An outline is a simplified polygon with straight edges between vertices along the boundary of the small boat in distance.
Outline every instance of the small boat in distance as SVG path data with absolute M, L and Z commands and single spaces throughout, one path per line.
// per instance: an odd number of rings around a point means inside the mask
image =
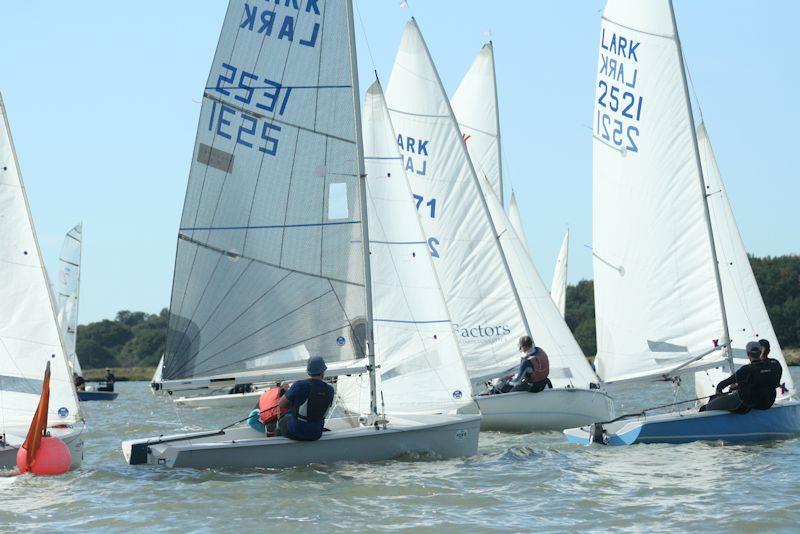
M 694 372 L 701 398 L 713 392 L 720 378 L 731 375 L 735 367 L 734 355 L 748 343 L 765 336 L 778 345 L 747 259 L 703 124 L 696 131 L 672 0 L 608 0 L 602 20 L 596 94 L 593 149 L 594 240 L 593 244 L 598 353 L 596 363 L 599 375 L 608 383 L 668 379 Z M 744 415 L 719 410 L 699 412 L 698 407 L 659 415 L 637 414 L 564 431 L 569 441 L 580 443 L 602 442 L 611 445 L 705 441 L 747 442 L 791 437 L 800 433 L 800 403 L 794 397 L 794 386 L 779 347 L 771 353 L 784 370 L 774 406 L 766 410 L 754 409 Z
M 83 373 L 76 350 L 80 289 L 80 277 L 82 254 L 82 224 L 79 223 L 66 234 L 59 256 L 59 273 L 54 286 L 56 294 L 57 316 L 72 372 L 79 377 L 83 378 Z M 115 400 L 119 393 L 86 388 L 86 390 L 78 389 L 77 394 L 80 401 Z

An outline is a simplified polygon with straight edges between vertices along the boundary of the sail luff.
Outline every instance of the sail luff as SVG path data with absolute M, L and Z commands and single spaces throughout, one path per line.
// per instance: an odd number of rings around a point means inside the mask
M 566 294 L 568 263 L 569 235 L 568 229 L 563 239 L 555 267 L 551 287 L 551 295 L 562 316 L 565 317 L 566 305 Z
M 364 164 L 363 135 L 359 84 L 352 0 L 346 0 L 350 51 L 351 78 L 355 124 L 357 182 L 359 186 L 361 221 L 362 250 L 364 269 L 364 282 L 366 313 L 366 324 L 365 347 L 368 364 L 370 387 L 370 413 L 374 414 L 378 413 L 374 336 L 373 297 L 370 258 L 370 245 L 368 222 L 368 213 L 366 174 Z
M 723 291 L 715 242 L 706 189 L 706 183 L 703 171 L 695 126 L 694 116 L 692 108 L 684 58 L 674 10 L 673 1 L 669 0 L 669 7 L 680 67 L 681 79 L 690 121 L 691 138 L 694 152 L 696 169 L 699 176 L 698 184 L 703 201 L 703 210 L 706 226 L 707 235 L 710 248 L 723 329 L 723 338 L 720 342 L 724 348 L 723 349 L 732 374 L 735 370 L 732 353 L 730 346 L 731 341 Z
M 520 298 L 518 290 L 512 276 L 505 253 L 500 243 L 498 233 L 490 212 L 481 184 L 472 161 L 468 154 L 469 152 L 463 136 L 459 136 L 462 149 L 464 154 L 467 154 L 467 161 L 470 173 L 478 193 L 479 200 L 489 224 L 493 236 L 496 249 L 501 259 L 505 273 L 515 299 L 517 308 L 527 335 L 531 336 L 532 332 Z M 458 123 L 452 107 L 448 99 L 445 99 L 447 113 L 452 123 L 458 127 Z M 439 86 L 443 94 L 446 94 L 444 87 L 439 74 L 438 69 L 434 68 L 433 71 L 436 78 L 436 82 Z M 425 40 L 421 38 L 422 44 L 429 61 L 433 65 L 435 65 Z M 412 17 L 413 24 L 416 26 L 416 20 Z
M 496 66 L 494 52 L 493 43 L 491 40 L 489 43 L 491 54 L 490 53 L 491 63 L 492 83 L 494 91 L 495 118 L 496 120 L 496 138 L 498 159 L 497 157 L 498 175 L 499 199 L 502 205 L 504 203 L 503 171 L 502 164 L 502 158 L 500 155 L 502 154 L 501 135 L 499 112 L 499 102 L 497 88 Z

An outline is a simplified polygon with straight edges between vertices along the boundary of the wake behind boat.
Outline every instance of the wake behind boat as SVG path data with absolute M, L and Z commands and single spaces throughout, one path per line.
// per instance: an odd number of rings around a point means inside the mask
M 671 0 L 609 0 L 602 20 L 594 141 L 594 260 L 599 375 L 608 382 L 667 380 L 693 371 L 700 400 L 720 391 L 721 381 L 736 369 L 734 355 L 746 347 L 751 362 L 738 389 L 728 400 L 742 402 L 729 408 L 748 413 L 730 413 L 720 399 L 709 401 L 708 411 L 688 410 L 668 414 L 631 416 L 564 431 L 569 441 L 618 445 L 704 441 L 746 442 L 789 437 L 800 434 L 800 406 L 794 398 L 794 386 L 770 322 L 741 241 L 704 126 L 695 127 L 683 58 Z M 625 86 L 607 69 L 609 53 L 617 56 L 618 72 L 636 72 L 637 83 Z M 771 363 L 763 360 L 758 339 L 768 335 L 776 346 Z M 622 42 L 635 44 L 636 58 L 620 48 Z M 755 402 L 752 387 L 770 397 L 763 403 Z M 612 95 L 629 103 L 630 107 L 615 106 Z M 782 369 L 781 380 L 771 366 Z

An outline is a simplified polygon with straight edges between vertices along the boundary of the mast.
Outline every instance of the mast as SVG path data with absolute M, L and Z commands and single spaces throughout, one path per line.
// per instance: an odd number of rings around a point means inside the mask
M 348 36 L 350 45 L 351 81 L 353 96 L 356 144 L 356 167 L 358 175 L 360 202 L 362 238 L 362 247 L 364 262 L 364 281 L 366 304 L 366 318 L 365 349 L 368 360 L 368 364 L 370 387 L 370 413 L 378 414 L 376 375 L 376 364 L 374 348 L 372 288 L 367 207 L 366 176 L 364 165 L 363 140 L 360 104 L 360 91 L 359 86 L 352 0 L 346 0 L 346 6 L 348 22 Z
M 692 142 L 699 179 L 700 190 L 703 200 L 703 209 L 709 240 L 719 303 L 723 327 L 723 349 L 729 365 L 731 373 L 736 372 L 730 347 L 731 342 L 722 286 L 716 247 L 708 202 L 708 195 L 706 194 L 705 179 L 702 167 L 692 107 L 686 74 L 686 69 L 672 0 L 668 0 L 680 66 L 681 78 L 687 104 L 690 121 Z
M 496 130 L 496 138 L 498 158 L 497 162 L 498 168 L 498 173 L 500 200 L 501 205 L 504 205 L 504 195 L 503 180 L 502 163 L 501 140 L 499 114 L 499 101 L 497 93 L 497 83 L 494 53 L 493 47 L 493 43 L 490 39 L 489 44 L 491 53 L 492 73 L 492 80 L 494 91 L 495 108 Z
M 494 237 L 494 241 L 502 261 L 506 275 L 511 287 L 519 313 L 520 313 L 526 334 L 532 337 L 531 330 L 515 283 L 505 254 L 499 240 L 499 236 L 479 180 L 472 161 L 468 154 L 468 150 L 463 136 L 459 135 L 461 145 L 465 155 L 466 153 L 469 167 L 482 206 L 490 225 L 491 230 Z M 448 113 L 452 122 L 458 127 L 458 123 L 448 99 L 447 107 Z M 430 54 L 426 41 L 422 38 L 422 42 L 426 53 L 431 64 L 435 65 Z M 438 69 L 434 68 L 437 82 L 444 92 L 443 85 L 439 74 Z M 416 26 L 416 20 L 412 16 L 412 20 Z

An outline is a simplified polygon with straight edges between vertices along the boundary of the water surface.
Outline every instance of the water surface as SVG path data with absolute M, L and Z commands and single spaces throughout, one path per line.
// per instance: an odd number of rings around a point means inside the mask
M 639 445 L 631 447 L 588 447 L 567 444 L 560 433 L 513 434 L 481 433 L 479 455 L 466 459 L 415 462 L 407 459 L 364 465 L 347 463 L 276 470 L 231 471 L 152 468 L 126 465 L 120 451 L 120 440 L 169 432 L 219 427 L 247 415 L 238 410 L 178 410 L 164 399 L 152 397 L 147 383 L 119 383 L 120 399 L 110 403 L 83 403 L 88 425 L 84 464 L 79 470 L 59 477 L 24 476 L 0 479 L 0 532 L 47 528 L 57 531 L 102 530 L 108 532 L 152 528 L 168 532 L 284 529 L 288 531 L 342 531 L 418 529 L 441 532 L 472 531 L 485 528 L 500 531 L 618 530 L 703 531 L 726 529 L 737 531 L 795 531 L 800 523 L 800 439 L 753 445 L 690 444 L 686 445 Z M 649 386 L 621 387 L 610 390 L 622 412 L 673 400 L 671 384 L 657 383 Z M 690 397 L 692 388 L 684 384 L 682 398 Z

